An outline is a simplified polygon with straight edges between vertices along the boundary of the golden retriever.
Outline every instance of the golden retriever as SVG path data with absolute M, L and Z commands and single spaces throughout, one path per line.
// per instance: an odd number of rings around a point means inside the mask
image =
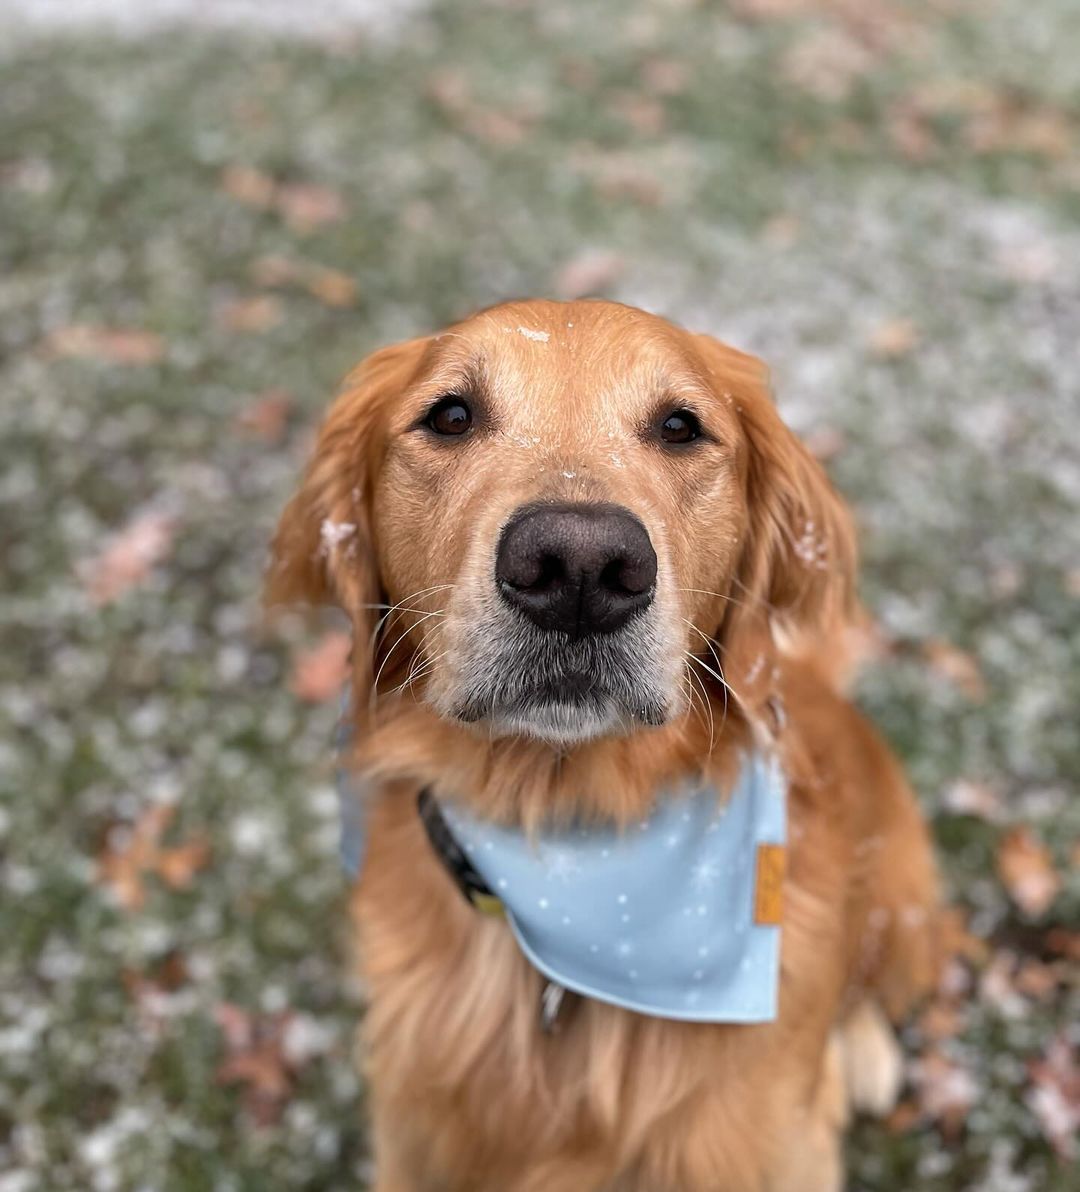
M 370 1085 L 378 1192 L 821 1192 L 842 1187 L 841 1135 L 852 1109 L 888 1110 L 902 1071 L 891 1026 L 935 981 L 938 889 L 926 829 L 895 758 L 840 690 L 845 631 L 856 619 L 854 534 L 848 512 L 816 462 L 777 416 L 759 360 L 634 308 L 602 301 L 521 301 L 489 308 L 440 333 L 377 350 L 351 374 L 325 420 L 305 479 L 280 520 L 267 587 L 270 602 L 335 602 L 353 621 L 351 764 L 365 787 L 366 857 L 352 896 L 359 969 L 369 997 L 361 1044 Z M 776 1021 L 747 1025 L 675 1021 L 576 996 L 547 1031 L 539 1009 L 546 982 L 524 956 L 505 920 L 480 913 L 460 897 L 416 813 L 421 788 L 459 800 L 474 816 L 534 831 L 556 819 L 630 826 L 680 782 L 708 780 L 723 797 L 749 748 L 774 750 L 786 775 L 789 834 Z

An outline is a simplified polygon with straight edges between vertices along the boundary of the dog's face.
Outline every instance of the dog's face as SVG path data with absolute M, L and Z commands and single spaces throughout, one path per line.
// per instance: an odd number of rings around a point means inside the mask
M 336 598 L 357 624 L 358 672 L 375 667 L 378 692 L 408 688 L 447 718 L 481 725 L 494 735 L 524 734 L 562 745 L 666 722 L 685 713 L 695 687 L 715 683 L 732 656 L 734 628 L 777 614 L 804 628 L 850 592 L 851 532 L 823 475 L 774 414 L 758 361 L 642 312 L 608 303 L 528 302 L 488 309 L 443 333 L 378 352 L 356 372 L 326 421 L 307 481 L 283 517 L 271 590 L 277 597 Z M 391 605 L 368 659 L 361 641 L 370 624 L 369 605 Z

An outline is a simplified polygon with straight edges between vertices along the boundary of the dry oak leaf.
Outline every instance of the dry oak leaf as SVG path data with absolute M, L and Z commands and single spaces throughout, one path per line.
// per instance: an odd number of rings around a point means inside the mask
M 1017 826 L 1006 833 L 999 844 L 996 858 L 998 874 L 1014 903 L 1028 916 L 1039 917 L 1051 907 L 1061 887 L 1061 878 L 1055 869 L 1049 850 L 1026 826 Z
M 564 263 L 557 271 L 554 278 L 554 290 L 559 298 L 570 300 L 596 294 L 606 289 L 623 273 L 624 259 L 616 253 L 607 251 L 586 251 Z
M 819 6 L 820 0 L 731 0 L 732 11 L 738 16 L 754 20 L 783 20 L 812 11 Z
M 1080 1131 L 1080 1064 L 1076 1049 L 1062 1032 L 1051 1041 L 1043 1058 L 1030 1064 L 1029 1069 L 1032 1085 L 1025 1098 L 1048 1140 L 1061 1158 L 1067 1161 L 1076 1160 L 1078 1153 L 1078 1135 Z
M 955 1137 L 963 1125 L 969 1111 L 979 1098 L 978 1083 L 970 1070 L 957 1060 L 949 1058 L 944 1053 L 935 1050 L 928 1053 L 912 1065 L 912 1077 L 918 1093 L 918 1101 L 924 1115 L 939 1123 L 944 1134 L 949 1137 Z
M 988 947 L 985 940 L 971 933 L 967 926 L 968 917 L 965 911 L 957 907 L 948 907 L 939 914 L 940 947 L 943 955 L 964 960 L 976 967 L 985 963 L 988 957 Z
M 332 631 L 325 634 L 315 646 L 297 654 L 294 660 L 289 685 L 294 695 L 303 700 L 315 703 L 326 702 L 337 697 L 349 675 L 349 658 L 352 644 L 350 635 L 340 631 Z
M 925 1039 L 937 1041 L 954 1037 L 960 1034 L 966 1027 L 967 1015 L 965 1006 L 937 997 L 924 1008 L 918 1019 L 919 1032 Z
M 162 845 L 161 840 L 175 816 L 175 807 L 164 804 L 156 804 L 146 809 L 133 825 L 122 830 L 116 826 L 110 831 L 105 848 L 98 858 L 98 875 L 101 882 L 111 888 L 120 905 L 127 911 L 138 910 L 145 904 L 145 877 L 155 875 L 172 889 L 184 889 L 191 885 L 197 872 L 204 868 L 210 857 L 209 843 L 203 837 L 192 837 L 181 845 L 168 847 Z
M 246 1110 L 259 1125 L 268 1126 L 277 1121 L 292 1091 L 292 1075 L 283 1044 L 290 1013 L 254 1016 L 241 1008 L 229 1003 L 224 1003 L 215 1008 L 215 1018 L 224 1038 L 226 1055 L 216 1070 L 215 1079 L 219 1085 L 243 1085 L 243 1102 Z
M 1080 962 L 1080 931 L 1073 931 L 1060 927 L 1054 927 L 1047 932 L 1044 938 L 1045 947 L 1052 955 L 1062 957 L 1069 961 Z
M 328 224 L 340 222 L 347 213 L 345 201 L 340 192 L 321 184 L 305 182 L 280 183 L 271 176 L 253 167 L 235 165 L 226 167 L 222 174 L 222 187 L 231 197 L 248 206 L 259 209 L 273 209 L 293 231 L 299 234 L 308 234 Z
M 885 1129 L 891 1134 L 896 1135 L 906 1134 L 917 1125 L 921 1117 L 918 1106 L 912 1100 L 905 1100 L 898 1103 L 884 1120 Z
M 976 657 L 940 638 L 930 638 L 922 644 L 922 653 L 933 672 L 948 682 L 973 702 L 980 702 L 986 698 L 987 692 L 986 684 Z
M 173 515 L 162 511 L 149 509 L 138 514 L 106 542 L 102 551 L 97 556 L 82 563 L 79 568 L 80 575 L 94 603 L 100 605 L 111 603 L 146 580 L 155 565 L 165 558 L 171 550 L 177 521 Z
M 223 328 L 231 332 L 260 333 L 269 330 L 281 323 L 284 317 L 284 307 L 280 299 L 271 295 L 259 295 L 251 297 L 233 300 L 222 307 L 219 316 L 220 322 Z
M 164 357 L 166 348 L 165 341 L 157 333 L 131 328 L 113 328 L 83 324 L 77 324 L 54 330 L 45 341 L 46 352 L 56 357 L 92 359 L 108 363 L 133 366 L 156 363 Z
M 667 114 L 663 104 L 656 99 L 637 91 L 615 93 L 609 100 L 611 111 L 642 137 L 658 136 L 664 132 L 667 124 Z
M 910 354 L 919 342 L 919 332 L 913 321 L 905 318 L 897 318 L 884 321 L 872 331 L 868 339 L 868 344 L 872 355 L 882 359 L 898 359 Z
M 675 58 L 665 57 L 647 59 L 642 67 L 642 80 L 647 90 L 657 96 L 671 96 L 685 93 L 690 81 L 690 70 L 687 64 Z
M 1015 978 L 1016 988 L 1025 996 L 1039 1002 L 1046 1002 L 1055 994 L 1058 988 L 1068 980 L 1068 967 L 1063 963 L 1046 963 L 1033 959 L 1024 959 Z
M 814 457 L 822 462 L 826 462 L 836 457 L 844 451 L 847 445 L 846 436 L 842 430 L 826 425 L 822 425 L 810 431 L 804 438 L 804 444 Z
M 255 396 L 248 405 L 239 412 L 236 418 L 237 426 L 267 443 L 277 443 L 282 439 L 293 404 L 292 393 L 282 388 L 275 387 L 266 390 Z
M 960 779 L 945 791 L 943 797 L 943 805 L 950 812 L 957 815 L 969 815 L 992 823 L 1001 821 L 1004 811 L 1001 800 L 997 792 L 985 783 L 964 779 Z
M 268 208 L 273 204 L 276 191 L 276 182 L 272 177 L 255 168 L 241 165 L 229 165 L 222 171 L 221 186 L 229 196 L 246 205 L 258 208 Z
M 354 279 L 344 272 L 326 267 L 317 267 L 308 275 L 307 286 L 309 292 L 327 306 L 336 307 L 350 307 L 356 303 L 357 289 Z
M 290 228 L 299 234 L 308 234 L 326 225 L 340 222 L 347 215 L 347 208 L 343 197 L 339 192 L 323 185 L 311 183 L 287 183 L 279 187 L 275 202 L 276 209 Z
M 249 269 L 251 280 L 258 286 L 266 288 L 284 287 L 298 282 L 304 271 L 303 264 L 293 258 L 278 254 L 266 254 L 255 259 Z
M 785 250 L 793 246 L 798 240 L 802 231 L 802 225 L 799 217 L 791 213 L 780 212 L 767 219 L 760 229 L 760 237 L 763 243 L 774 250 Z
M 867 46 L 841 30 L 824 28 L 802 38 L 787 51 L 781 63 L 781 73 L 786 80 L 822 101 L 838 102 L 847 98 L 853 90 L 855 83 L 873 69 L 876 59 Z

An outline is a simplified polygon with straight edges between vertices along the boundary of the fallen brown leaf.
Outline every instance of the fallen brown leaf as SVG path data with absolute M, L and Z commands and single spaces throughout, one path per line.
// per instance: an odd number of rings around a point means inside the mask
M 652 165 L 632 153 L 595 149 L 592 153 L 580 152 L 573 163 L 587 178 L 598 195 L 610 201 L 631 201 L 646 207 L 662 207 L 666 200 L 664 183 Z
M 596 250 L 584 252 L 563 264 L 556 272 L 553 284 L 556 295 L 562 299 L 569 300 L 597 294 L 606 290 L 622 274 L 625 262 L 620 255 L 609 251 Z
M 468 81 L 461 71 L 451 68 L 435 72 L 429 79 L 425 90 L 428 97 L 447 114 L 457 116 L 471 108 L 472 100 Z
M 222 1034 L 225 1054 L 217 1069 L 215 1079 L 221 1085 L 241 1085 L 244 1108 L 260 1126 L 270 1125 L 277 1121 L 293 1090 L 296 1076 L 315 1058 L 326 1053 L 333 1044 L 333 1033 L 312 1017 L 289 1010 L 270 1014 L 252 1013 L 233 1003 L 220 1003 L 214 1009 L 214 1018 Z
M 962 650 L 941 638 L 932 638 L 922 643 L 922 653 L 934 673 L 952 685 L 973 702 L 982 702 L 987 696 L 986 684 L 978 661 L 973 655 Z
M 994 596 L 1000 599 L 1004 599 L 1013 596 L 1023 587 L 1026 578 L 1024 570 L 1020 565 L 1012 562 L 1003 562 L 994 566 L 990 573 L 990 587 Z
M 197 872 L 205 867 L 210 857 L 210 847 L 206 838 L 196 838 L 178 846 L 160 851 L 155 868 L 158 875 L 171 889 L 185 889 L 191 886 Z
M 270 388 L 255 396 L 249 404 L 238 413 L 236 420 L 237 426 L 268 443 L 278 443 L 283 436 L 293 404 L 293 395 L 283 388 Z
M 892 143 L 903 158 L 911 162 L 924 162 L 937 152 L 938 146 L 937 139 L 923 112 L 910 103 L 899 101 L 890 108 L 886 121 L 886 131 Z
M 148 578 L 154 566 L 166 557 L 172 549 L 177 519 L 170 513 L 149 509 L 138 514 L 107 541 L 99 555 L 80 564 L 79 573 L 93 602 L 99 605 L 112 603 Z
M 857 81 L 873 69 L 875 58 L 866 45 L 842 30 L 834 28 L 822 28 L 801 38 L 785 53 L 780 66 L 781 73 L 788 82 L 818 99 L 829 102 L 840 102 L 850 95 Z
M 997 871 L 1014 903 L 1028 916 L 1039 917 L 1051 907 L 1061 887 L 1061 879 L 1055 868 L 1048 849 L 1026 826 L 1017 826 L 1005 834 L 997 849 Z
M 165 341 L 157 333 L 131 328 L 112 328 L 82 324 L 76 324 L 53 331 L 45 341 L 46 352 L 56 357 L 93 359 L 108 363 L 132 366 L 156 363 L 164 357 L 166 348 Z
M 744 18 L 761 21 L 770 20 L 782 20 L 811 11 L 819 5 L 819 0 L 730 0 L 730 6 L 733 12 Z
M 999 822 L 1003 815 L 1003 808 L 999 794 L 986 784 L 969 780 L 961 779 L 946 790 L 943 797 L 943 804 L 948 811 L 958 815 L 970 815 L 989 822 Z
M 318 267 L 311 273 L 307 282 L 307 287 L 311 294 L 328 306 L 337 307 L 348 307 L 354 305 L 357 295 L 356 281 L 346 273 L 330 268 Z
M 147 808 L 132 826 L 112 828 L 98 860 L 99 881 L 111 888 L 121 907 L 128 911 L 138 910 L 145 904 L 145 877 L 155 875 L 173 889 L 187 888 L 193 881 L 196 873 L 207 865 L 210 854 L 209 844 L 202 837 L 195 837 L 178 846 L 164 847 L 160 841 L 176 815 L 172 805 L 158 804 Z
M 280 299 L 271 295 L 259 295 L 251 297 L 233 300 L 222 307 L 219 316 L 221 324 L 227 331 L 247 333 L 259 333 L 267 331 L 280 324 L 284 317 L 284 307 Z
M 955 1137 L 962 1127 L 969 1111 L 978 1099 L 979 1089 L 973 1073 L 959 1061 L 934 1049 L 912 1065 L 912 1077 L 918 1093 L 918 1103 L 924 1115 L 939 1124 L 946 1137 Z
M 1030 1064 L 1029 1070 L 1032 1086 L 1025 1099 L 1039 1123 L 1047 1139 L 1065 1162 L 1075 1160 L 1078 1153 L 1078 1133 L 1080 1129 L 1080 1066 L 1076 1049 L 1062 1032 L 1051 1041 L 1043 1058 Z
M 1072 931 L 1064 928 L 1056 927 L 1049 929 L 1044 938 L 1044 942 L 1047 949 L 1052 955 L 1063 957 L 1071 961 L 1080 962 L 1080 931 Z
M 814 457 L 822 462 L 826 462 L 841 454 L 847 445 L 846 437 L 843 432 L 837 428 L 828 426 L 820 426 L 809 432 L 804 439 L 805 445 Z
M 966 1010 L 962 1005 L 938 998 L 929 1003 L 922 1012 L 918 1021 L 918 1028 L 923 1037 L 929 1040 L 939 1041 L 957 1036 L 964 1030 L 967 1019 Z
M 685 93 L 690 81 L 690 71 L 686 63 L 676 58 L 668 57 L 657 57 L 646 60 L 642 67 L 642 80 L 647 90 L 655 95 L 666 97 Z
M 881 359 L 898 359 L 910 354 L 919 343 L 919 332 L 913 321 L 905 318 L 895 318 L 882 323 L 871 332 L 868 343 L 871 353 Z
M 977 154 L 993 154 L 1016 153 L 1052 160 L 1064 160 L 1074 149 L 1075 131 L 1065 111 L 1049 106 L 1038 107 L 1026 110 L 1016 108 L 1003 99 L 992 111 L 982 112 L 972 117 L 965 131 L 965 138 L 970 148 Z
M 511 146 L 519 144 L 524 140 L 528 130 L 527 122 L 517 114 L 497 109 L 476 106 L 470 109 L 463 117 L 463 123 L 467 131 L 479 140 L 497 146 Z
M 904 1100 L 897 1104 L 884 1120 L 885 1129 L 891 1134 L 896 1135 L 906 1134 L 918 1124 L 921 1114 L 917 1104 L 910 1100 Z
M 257 259 L 250 267 L 251 278 L 259 287 L 277 289 L 295 286 L 303 288 L 326 305 L 336 307 L 346 307 L 354 305 L 357 295 L 356 281 L 348 273 L 306 260 L 278 255 L 268 255 Z
M 780 213 L 771 217 L 763 224 L 760 234 L 762 242 L 771 248 L 778 250 L 784 250 L 793 246 L 799 239 L 802 229 L 802 224 L 798 216 L 790 213 Z
M 977 967 L 985 963 L 988 956 L 988 948 L 985 940 L 971 933 L 967 927 L 968 915 L 963 909 L 956 907 L 948 907 L 939 915 L 939 928 L 941 935 L 941 945 L 944 956 L 961 959 Z
M 1058 988 L 1066 979 L 1065 965 L 1061 962 L 1048 964 L 1029 958 L 1023 960 L 1015 978 L 1016 988 L 1027 997 L 1040 1002 L 1049 1000 L 1056 992 Z
M 305 273 L 303 263 L 292 258 L 277 254 L 269 254 L 257 258 L 250 267 L 250 275 L 253 282 L 260 287 L 269 288 L 279 288 L 297 283 Z
M 241 1084 L 243 1103 L 247 1112 L 259 1126 L 269 1126 L 278 1120 L 293 1088 L 293 1075 L 283 1049 L 283 1039 L 290 1013 L 254 1016 L 234 1005 L 226 1003 L 215 1008 L 215 1018 L 222 1032 L 226 1053 L 215 1073 L 215 1081 L 221 1085 Z
M 347 211 L 345 200 L 339 192 L 326 186 L 310 183 L 287 183 L 279 187 L 275 203 L 276 208 L 289 227 L 298 234 L 309 234 L 326 225 L 339 222 L 345 218 Z
M 351 638 L 346 632 L 332 631 L 325 634 L 314 647 L 298 654 L 294 660 L 290 680 L 290 689 L 298 698 L 315 703 L 326 702 L 339 696 L 348 676 L 351 647 Z
M 246 205 L 258 208 L 268 208 L 273 204 L 276 188 L 276 182 L 272 177 L 253 167 L 238 165 L 229 165 L 222 171 L 221 182 L 223 190 L 232 198 Z
M 663 104 L 655 98 L 637 91 L 617 93 L 610 98 L 611 111 L 615 114 L 641 136 L 657 136 L 665 130 L 668 118 Z
M 980 1000 L 993 1008 L 1004 1017 L 1017 1018 L 1027 1013 L 1029 1009 L 1025 998 L 1015 983 L 1019 964 L 1017 955 L 1008 949 L 995 952 L 980 978 L 979 987 Z

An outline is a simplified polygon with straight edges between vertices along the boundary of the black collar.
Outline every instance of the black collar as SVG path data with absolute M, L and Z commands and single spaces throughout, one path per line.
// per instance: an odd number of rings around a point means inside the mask
M 420 791 L 417 800 L 418 812 L 428 839 L 436 855 L 464 898 L 476 909 L 487 914 L 500 915 L 504 913 L 503 905 L 470 861 L 454 836 L 435 797 L 428 787 Z

